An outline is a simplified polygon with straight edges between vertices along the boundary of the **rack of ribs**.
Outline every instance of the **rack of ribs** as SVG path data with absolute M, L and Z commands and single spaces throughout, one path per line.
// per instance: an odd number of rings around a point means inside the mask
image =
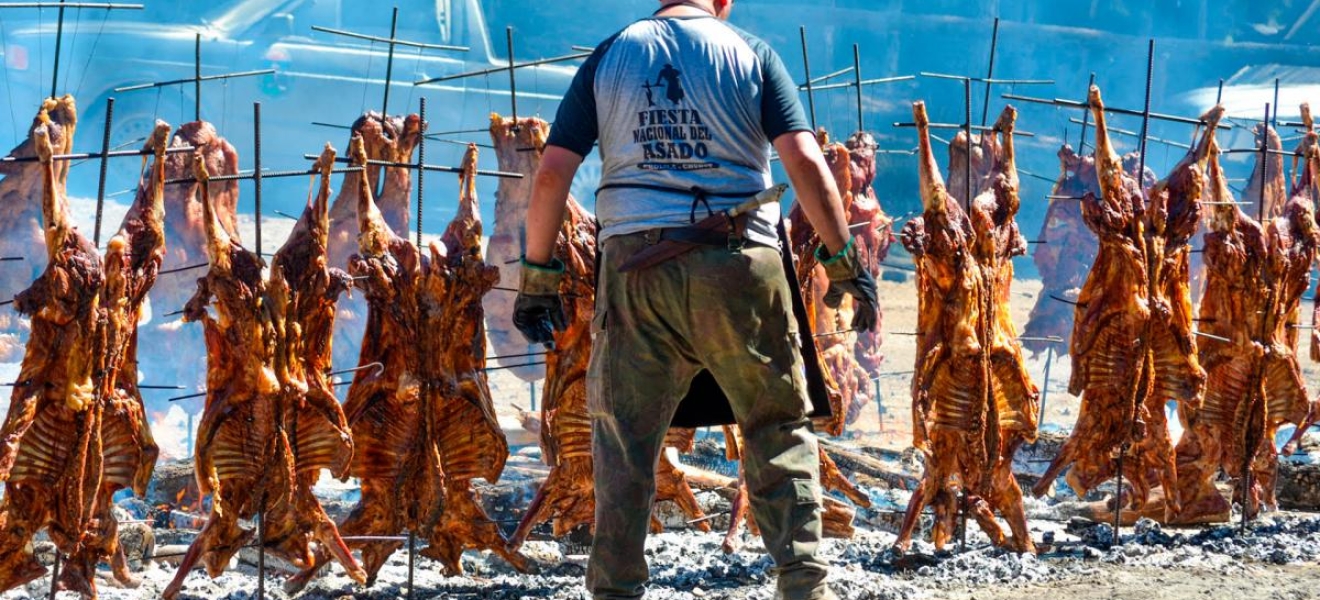
M 142 360 L 153 365 L 153 378 L 185 385 L 205 384 L 206 362 L 204 334 L 195 327 L 183 326 L 177 318 L 161 316 L 184 307 L 195 291 L 200 269 L 176 270 L 207 264 L 207 241 L 199 183 L 190 182 L 165 185 L 165 255 L 160 270 L 174 272 L 160 273 L 149 294 L 153 318 L 148 330 L 154 343 L 141 347 Z M 195 121 L 180 126 L 170 140 L 170 147 L 189 146 L 201 149 L 207 172 L 212 175 L 232 175 L 239 172 L 238 154 L 232 145 L 220 136 L 212 124 L 204 121 Z M 231 240 L 238 241 L 237 210 L 239 187 L 237 180 L 211 183 L 209 189 L 212 208 L 222 229 Z M 194 176 L 193 152 L 167 154 L 165 159 L 165 180 L 190 179 Z
M 1191 239 L 1199 222 L 1205 170 L 1216 125 L 1223 112 L 1218 106 L 1201 117 L 1209 124 L 1201 139 L 1164 179 L 1149 189 L 1149 201 L 1135 178 L 1124 168 L 1109 140 L 1099 88 L 1090 88 L 1090 104 L 1096 120 L 1096 164 L 1102 196 L 1088 195 L 1082 202 L 1086 223 L 1100 238 L 1100 253 L 1079 297 L 1072 346 L 1074 365 L 1069 393 L 1082 395 L 1082 409 L 1073 432 L 1032 492 L 1042 496 L 1061 470 L 1071 465 L 1066 481 L 1081 495 L 1115 474 L 1118 457 L 1126 461 L 1125 474 L 1135 493 L 1129 499 L 1120 488 L 1116 504 L 1141 510 L 1153 486 L 1162 485 L 1165 492 L 1164 519 L 1171 520 L 1180 510 L 1176 465 L 1164 407 L 1170 400 L 1178 402 L 1180 414 L 1194 414 L 1201 402 L 1206 374 L 1197 361 L 1197 342 L 1193 333 L 1188 269 Z
M 386 223 L 396 232 L 409 231 L 412 172 L 406 168 L 368 164 L 364 171 L 355 171 L 345 174 L 340 192 L 330 207 L 330 230 L 328 244 L 328 265 L 341 268 L 346 267 L 351 256 L 358 251 L 357 238 L 359 230 L 357 208 L 360 179 L 366 179 Z M 350 136 L 360 136 L 363 140 L 368 160 L 412 163 L 415 149 L 423 134 L 424 126 L 419 115 L 397 116 L 382 119 L 379 113 L 368 111 L 353 122 Z M 359 358 L 368 307 L 363 297 L 351 295 L 339 301 L 333 345 L 335 364 L 350 364 Z
M 1013 219 L 1020 204 L 1012 134 L 1016 111 L 1007 106 L 988 137 L 990 176 L 982 192 L 970 204 L 970 215 L 946 189 L 930 146 L 929 122 L 924 103 L 912 106 L 919 133 L 919 160 L 923 214 L 904 225 L 901 240 L 917 262 L 918 306 L 918 348 L 913 389 L 914 444 L 926 457 L 926 471 L 907 508 L 895 548 L 905 552 L 923 508 L 933 506 L 935 518 L 931 541 L 940 549 L 951 539 L 960 507 L 974 517 L 994 544 L 1020 552 L 1035 551 L 1026 528 L 1020 490 L 1010 471 L 1013 453 L 1022 442 L 1035 439 L 1037 391 L 1025 371 L 1007 305 L 1013 257 L 1025 253 L 1025 244 Z M 994 511 L 1004 514 L 1013 536 L 1005 536 L 995 519 Z
M 1044 351 L 1052 345 L 1045 338 L 1055 337 L 1066 341 L 1052 346 L 1060 355 L 1070 352 L 1066 342 L 1073 333 L 1073 308 L 1051 297 L 1075 300 L 1096 257 L 1099 243 L 1097 237 L 1083 222 L 1081 199 L 1086 193 L 1099 194 L 1094 156 L 1079 155 L 1067 144 L 1059 149 L 1060 173 L 1051 191 L 1045 218 L 1038 239 L 1043 242 L 1036 246 L 1032 258 L 1040 274 L 1043 286 L 1025 326 L 1023 347 L 1035 353 Z
M 41 274 L 46 260 L 46 243 L 42 226 L 44 182 L 44 167 L 38 162 L 0 162 L 0 238 L 0 254 L 7 257 L 22 257 L 22 261 L 7 263 L 0 268 L 0 292 L 7 300 L 13 294 L 25 288 Z M 71 152 L 77 121 L 77 112 L 73 97 L 68 95 L 58 99 L 52 98 L 43 101 L 29 128 L 27 138 L 9 152 L 8 157 L 29 158 L 37 156 L 34 131 L 43 126 L 55 155 Z M 28 339 L 31 327 L 26 316 L 4 310 L 0 315 L 0 360 L 11 362 L 19 360 L 23 354 L 23 342 Z M 61 189 L 66 185 L 68 173 L 68 162 L 62 161 L 55 165 L 55 178 Z
M 0 481 L 5 481 L 5 492 L 0 504 L 0 589 L 9 590 L 46 574 L 31 552 L 31 537 L 44 527 L 59 553 L 68 556 L 84 556 L 85 533 L 96 528 L 97 496 L 102 486 L 101 411 L 94 377 L 100 350 L 101 305 L 104 280 L 101 261 L 92 243 L 76 231 L 69 213 L 65 189 L 58 172 L 68 168 L 54 163 L 51 131 L 57 128 L 44 110 L 38 114 L 39 125 L 32 131 L 33 148 L 42 166 L 42 214 L 48 263 L 39 278 L 15 297 L 14 308 L 31 319 L 32 330 L 0 435 Z M 63 571 L 60 586 L 95 598 L 96 592 L 89 572 L 81 567 Z
M 423 555 L 439 560 L 449 574 L 461 574 L 460 556 L 465 549 L 492 550 L 522 572 L 528 569 L 527 558 L 506 548 L 507 540 L 482 507 L 471 480 L 480 478 L 491 484 L 499 481 L 508 453 L 508 443 L 497 419 L 486 375 L 486 334 L 482 297 L 499 282 L 499 269 L 483 260 L 482 245 L 483 226 L 476 191 L 477 147 L 470 144 L 461 164 L 458 209 L 438 243 L 430 244 L 430 261 L 424 264 L 419 290 L 420 330 L 434 334 L 419 336 L 421 347 L 419 359 L 423 401 L 434 413 L 434 424 L 446 480 L 444 507 Z
M 176 597 L 193 566 L 200 560 L 212 578 L 218 576 L 238 550 L 255 542 L 297 567 L 309 567 L 315 560 L 310 542 L 316 541 L 333 553 L 353 578 L 363 580 L 362 574 L 310 492 L 310 477 L 298 464 L 300 457 L 315 465 L 323 444 L 343 443 L 336 435 L 325 441 L 307 393 L 307 383 L 290 377 L 302 366 L 285 360 L 292 354 L 284 327 L 290 299 L 281 267 L 274 269 L 274 289 L 263 279 L 261 258 L 227 236 L 210 201 L 208 172 L 203 149 L 196 150 L 193 163 L 203 211 L 209 269 L 185 307 L 184 320 L 202 322 L 207 344 L 207 397 L 194 451 L 200 492 L 212 495 L 212 507 L 205 525 L 184 556 L 177 573 L 162 595 L 168 600 Z M 260 539 L 254 540 L 254 531 L 241 528 L 238 520 L 260 517 Z M 290 253 L 286 255 L 291 273 L 297 272 Z
M 1241 502 L 1244 484 L 1243 468 L 1250 450 L 1253 479 L 1247 512 L 1254 515 L 1262 504 L 1274 506 L 1273 488 L 1278 466 L 1273 435 L 1283 423 L 1301 424 L 1311 410 L 1293 344 L 1289 342 L 1299 301 L 1310 283 L 1310 266 L 1317 248 L 1313 211 L 1305 192 L 1295 193 L 1283 209 L 1283 214 L 1262 225 L 1242 212 L 1234 202 L 1218 160 L 1218 148 L 1212 148 L 1208 171 L 1207 197 L 1213 204 L 1206 241 L 1207 285 L 1200 309 L 1200 329 L 1217 337 L 1199 341 L 1201 359 L 1208 374 L 1204 403 L 1190 418 L 1190 426 L 1177 445 L 1178 474 L 1183 510 L 1177 520 L 1187 523 L 1227 521 L 1231 507 L 1213 485 L 1220 468 L 1238 481 L 1236 494 Z

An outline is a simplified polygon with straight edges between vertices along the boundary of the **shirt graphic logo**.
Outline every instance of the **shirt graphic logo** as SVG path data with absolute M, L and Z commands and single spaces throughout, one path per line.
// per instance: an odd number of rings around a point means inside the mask
M 691 106 L 691 102 L 686 102 L 686 93 L 680 79 L 681 72 L 671 64 L 666 63 L 659 71 L 654 82 L 647 80 L 641 85 L 645 92 L 647 110 L 638 112 L 638 127 L 633 131 L 634 143 L 641 144 L 642 158 L 637 167 L 644 170 L 682 171 L 712 169 L 720 167 L 717 163 L 705 161 L 710 152 L 707 142 L 713 141 L 709 127 L 704 124 L 699 110 L 685 106 Z M 655 88 L 664 88 L 664 99 L 668 101 L 667 108 L 657 108 Z

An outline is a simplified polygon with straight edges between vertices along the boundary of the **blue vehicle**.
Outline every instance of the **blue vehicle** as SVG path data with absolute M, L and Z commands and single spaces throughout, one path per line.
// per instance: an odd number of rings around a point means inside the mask
M 397 46 L 394 51 L 388 109 L 391 114 L 417 112 L 420 97 L 427 97 L 429 132 L 484 130 L 492 111 L 507 115 L 511 110 L 508 71 L 414 87 L 414 81 L 505 66 L 508 56 L 497 56 L 479 0 L 395 0 L 386 4 L 347 0 L 233 0 L 210 4 L 148 0 L 145 11 L 66 10 L 58 94 L 74 93 L 79 103 L 80 125 L 75 143 L 77 149 L 95 150 L 101 139 L 107 98 L 116 98 L 111 136 L 112 146 L 136 147 L 158 117 L 175 125 L 194 120 L 194 85 L 187 84 L 120 92 L 116 88 L 193 77 L 196 39 L 199 34 L 202 76 L 274 68 L 273 74 L 202 83 L 200 111 L 238 149 L 244 169 L 251 167 L 253 102 L 262 102 L 263 167 L 275 169 L 302 169 L 310 163 L 302 158 L 328 141 L 343 148 L 348 132 L 312 123 L 348 125 L 365 110 L 382 110 L 389 50 L 387 43 L 314 30 L 313 25 L 385 39 L 390 35 L 392 7 L 398 6 L 397 38 L 428 45 L 464 47 L 460 50 Z M 0 93 L 5 93 L 12 119 L 0 119 L 0 146 L 20 142 L 35 108 L 50 91 L 56 27 L 55 9 L 5 10 L 2 23 L 4 70 Z M 517 69 L 518 113 L 551 117 L 575 72 L 574 63 L 568 62 Z M 294 211 L 303 203 L 306 181 L 268 180 L 271 207 Z M 111 192 L 135 186 L 139 166 L 135 160 L 114 161 L 108 188 Z M 464 146 L 454 143 L 431 143 L 427 151 L 427 162 L 457 165 Z M 83 177 L 75 169 L 70 193 L 94 196 L 97 179 L 91 166 Z M 468 131 L 443 137 L 449 141 L 490 142 L 482 132 Z M 483 155 L 483 168 L 495 168 L 493 152 Z M 250 212 L 250 192 L 239 211 Z M 494 182 L 481 182 L 488 194 Z

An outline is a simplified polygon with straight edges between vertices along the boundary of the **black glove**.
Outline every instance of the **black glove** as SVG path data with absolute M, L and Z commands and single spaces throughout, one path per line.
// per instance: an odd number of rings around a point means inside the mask
M 524 256 L 521 260 L 522 267 L 520 289 L 515 301 L 512 323 L 530 343 L 543 344 L 548 349 L 554 346 L 554 331 L 561 331 L 567 328 L 567 321 L 562 302 L 559 296 L 558 289 L 564 270 L 563 262 L 554 258 L 549 265 L 539 265 L 528 262 Z
M 854 238 L 850 238 L 843 250 L 832 256 L 825 256 L 822 252 L 828 252 L 823 245 L 817 248 L 816 257 L 825 270 L 831 284 L 822 301 L 830 308 L 838 308 L 845 293 L 855 298 L 852 328 L 856 331 L 871 331 L 876 328 L 878 319 L 878 305 L 876 283 L 871 273 L 863 268 L 858 257 Z

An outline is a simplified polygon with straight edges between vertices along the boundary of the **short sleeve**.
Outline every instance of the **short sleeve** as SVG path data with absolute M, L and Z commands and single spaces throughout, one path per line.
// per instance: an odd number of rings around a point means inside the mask
M 796 131 L 812 131 L 798 97 L 797 86 L 787 71 L 777 53 L 763 42 L 758 41 L 753 46 L 761 60 L 763 77 L 762 104 L 762 128 L 768 140 L 772 141 L 783 134 Z
M 546 144 L 564 148 L 584 157 L 590 153 L 599 135 L 596 100 L 594 88 L 597 66 L 618 35 L 618 33 L 600 44 L 578 70 L 557 110 L 556 117 Z

